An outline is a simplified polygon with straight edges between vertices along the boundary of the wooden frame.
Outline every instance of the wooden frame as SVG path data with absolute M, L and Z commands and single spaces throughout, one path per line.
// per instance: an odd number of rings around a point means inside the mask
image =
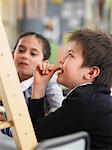
M 0 96 L 2 100 L 3 104 L 5 108 L 8 121 L 1 124 L 0 122 L 0 128 L 5 128 L 10 126 L 12 130 L 13 136 L 15 140 L 16 145 L 18 150 L 34 150 L 37 146 L 37 141 L 35 135 L 30 118 L 26 103 L 24 99 L 24 97 L 20 87 L 20 83 L 19 80 L 15 67 L 12 56 L 9 46 L 8 42 L 2 22 L 0 17 L 0 20 L 0 44 Z

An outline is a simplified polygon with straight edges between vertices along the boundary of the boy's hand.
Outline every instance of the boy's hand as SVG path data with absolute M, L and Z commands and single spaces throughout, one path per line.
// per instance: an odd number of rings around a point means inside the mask
M 51 64 L 47 61 L 43 62 L 42 64 L 38 64 L 35 71 L 34 75 L 34 79 L 32 91 L 32 99 L 38 99 L 44 96 L 45 94 L 46 88 L 49 80 L 52 76 L 59 68 L 55 67 L 53 64 Z

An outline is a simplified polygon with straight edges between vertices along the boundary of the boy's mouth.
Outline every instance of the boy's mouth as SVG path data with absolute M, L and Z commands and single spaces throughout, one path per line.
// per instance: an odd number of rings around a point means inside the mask
M 59 73 L 63 73 L 64 72 L 62 68 L 60 66 L 59 68 Z

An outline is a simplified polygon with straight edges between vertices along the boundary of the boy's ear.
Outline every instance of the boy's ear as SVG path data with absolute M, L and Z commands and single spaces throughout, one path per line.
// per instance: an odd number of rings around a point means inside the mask
M 100 68 L 96 66 L 92 66 L 94 67 L 90 67 L 88 73 L 87 72 L 84 76 L 84 78 L 88 80 L 95 79 L 100 73 Z

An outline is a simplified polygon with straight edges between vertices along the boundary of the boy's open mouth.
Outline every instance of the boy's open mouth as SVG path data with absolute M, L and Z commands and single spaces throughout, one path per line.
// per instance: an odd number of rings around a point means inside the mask
M 64 72 L 62 68 L 60 66 L 59 68 L 59 73 L 63 73 Z

